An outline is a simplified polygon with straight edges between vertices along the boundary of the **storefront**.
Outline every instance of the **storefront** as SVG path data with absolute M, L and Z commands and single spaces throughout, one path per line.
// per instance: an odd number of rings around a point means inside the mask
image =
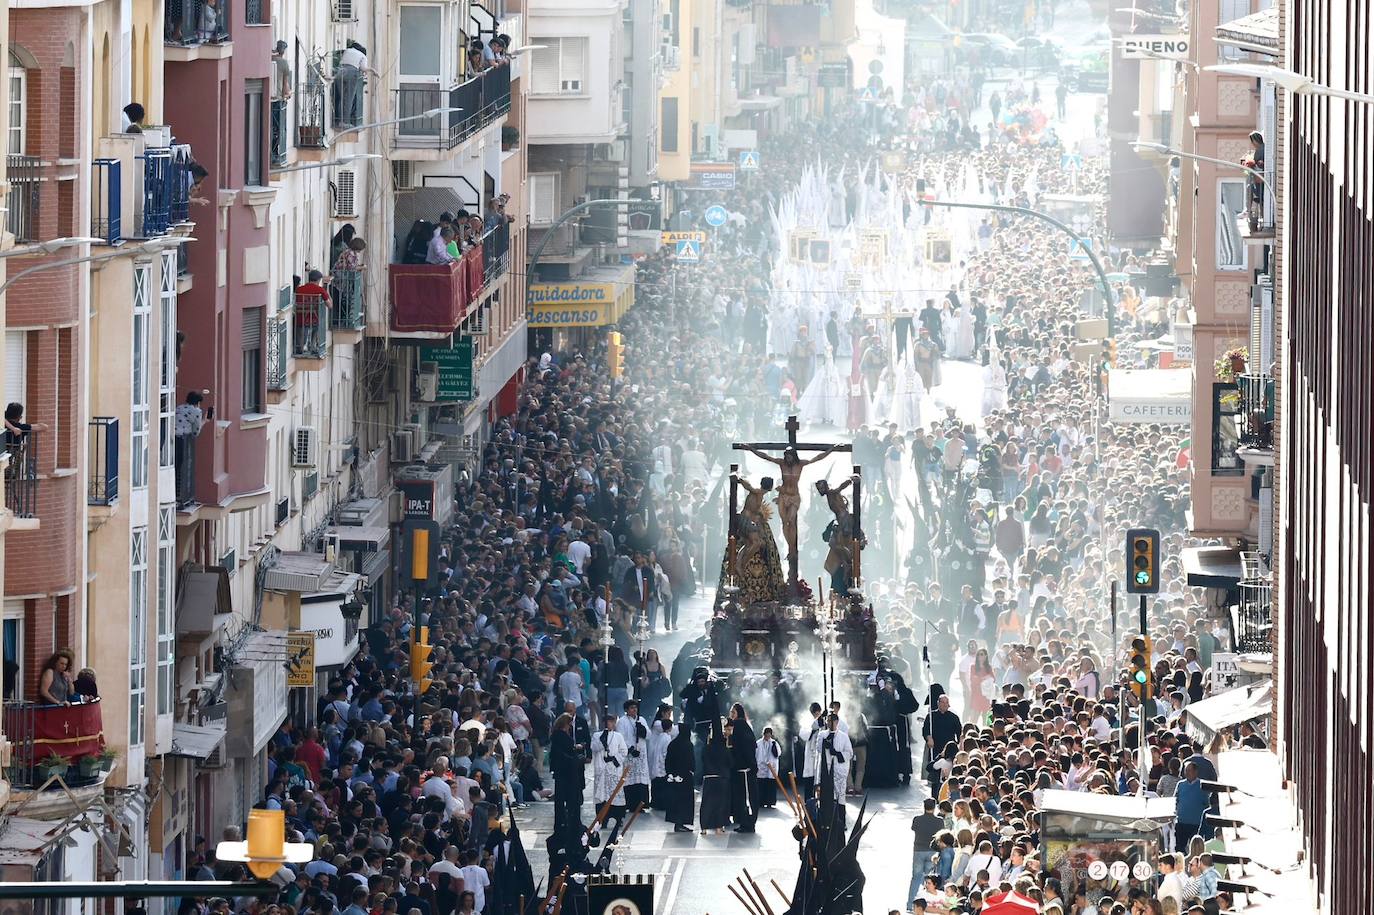
M 527 310 L 531 353 L 555 352 L 570 353 L 593 348 L 600 335 L 617 323 L 633 306 L 635 298 L 635 269 L 632 264 L 589 271 L 577 280 L 530 284 L 527 293 Z

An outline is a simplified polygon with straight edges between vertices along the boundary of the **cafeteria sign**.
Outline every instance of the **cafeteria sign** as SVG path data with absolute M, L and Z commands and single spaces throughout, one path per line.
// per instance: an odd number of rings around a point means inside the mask
M 420 361 L 434 363 L 438 370 L 438 381 L 435 402 L 450 402 L 471 400 L 474 395 L 473 340 L 469 337 L 462 337 L 450 348 L 437 348 L 425 347 L 421 349 Z
M 569 282 L 529 284 L 527 292 L 527 318 L 529 327 L 560 327 L 601 326 L 613 323 L 616 319 L 614 312 L 618 289 L 615 283 L 590 283 Z

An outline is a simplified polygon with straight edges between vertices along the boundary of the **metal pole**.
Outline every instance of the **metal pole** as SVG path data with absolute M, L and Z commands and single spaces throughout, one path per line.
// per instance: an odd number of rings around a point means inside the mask
M 527 268 L 527 278 L 532 278 L 545 248 L 556 230 L 575 216 L 590 209 L 595 206 L 603 205 L 614 206 L 627 206 L 637 201 L 615 198 L 591 200 L 578 204 L 565 211 L 547 228 L 529 257 Z
M 425 583 L 421 580 L 413 580 L 415 591 L 415 605 L 413 623 L 412 652 L 415 652 L 420 639 L 421 629 L 421 613 L 422 589 Z M 413 701 L 413 733 L 419 734 L 422 698 L 419 688 L 419 682 L 412 680 Z
M 0 900 L 31 899 L 70 899 L 212 897 L 264 897 L 276 894 L 281 888 L 270 882 L 243 883 L 228 881 L 112 881 L 108 882 L 0 882 Z
M 1139 594 L 1139 611 L 1141 632 L 1145 645 L 1145 674 L 1146 678 L 1142 698 L 1141 723 L 1139 738 L 1139 795 L 1144 796 L 1147 785 L 1150 758 L 1147 738 L 1148 728 L 1148 718 L 1146 711 L 1149 705 L 1153 705 L 1153 691 L 1149 634 L 1147 623 L 1147 595 Z
M 1085 240 L 1066 224 L 1045 213 L 1031 209 L 1006 205 L 928 200 L 917 200 L 921 205 L 1009 212 L 1039 219 L 1057 228 L 1076 241 L 1087 255 L 1098 277 L 1105 300 L 1105 309 L 1108 326 L 1108 337 L 1114 337 L 1116 332 L 1116 303 L 1104 269 L 1098 257 Z

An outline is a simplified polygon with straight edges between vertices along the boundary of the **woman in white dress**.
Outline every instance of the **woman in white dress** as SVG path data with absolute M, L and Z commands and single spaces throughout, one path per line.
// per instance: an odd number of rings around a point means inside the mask
M 995 347 L 984 351 L 982 374 L 983 395 L 982 404 L 982 416 L 986 417 L 993 412 L 1005 410 L 1008 404 L 1007 393 L 1007 379 L 1005 370 Z
M 941 325 L 942 335 L 945 347 L 943 354 L 945 358 L 957 360 L 966 359 L 969 354 L 962 353 L 959 348 L 958 320 L 958 311 L 952 308 L 947 300 L 941 303 Z
M 893 414 L 898 406 L 898 387 L 895 367 L 890 362 L 882 371 L 874 393 L 871 417 L 873 422 L 884 425 L 889 422 L 897 422 Z
M 921 377 L 911 361 L 903 361 L 900 374 L 895 408 L 890 415 L 891 421 L 897 423 L 899 430 L 907 431 L 921 428 L 922 405 L 927 393 Z
M 975 349 L 974 324 L 971 308 L 966 306 L 957 312 L 954 324 L 954 334 L 952 348 L 956 354 L 952 358 L 967 360 L 973 357 Z
M 842 426 L 847 422 L 848 388 L 834 362 L 832 352 L 827 348 L 820 360 L 818 369 L 796 405 L 801 422 L 812 425 Z

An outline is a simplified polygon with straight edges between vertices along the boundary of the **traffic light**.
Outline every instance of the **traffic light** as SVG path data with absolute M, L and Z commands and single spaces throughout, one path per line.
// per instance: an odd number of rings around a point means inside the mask
M 1159 590 L 1159 562 L 1160 534 L 1158 530 L 1150 529 L 1129 529 L 1126 534 L 1126 551 L 1127 561 L 1126 578 L 1127 592 L 1134 594 L 1157 594 Z
M 623 338 L 622 334 L 617 331 L 611 331 L 608 335 L 607 362 L 611 377 L 616 380 L 622 377 L 624 369 Z
M 1116 367 L 1118 363 L 1118 345 L 1116 339 L 1108 339 L 1103 342 L 1103 354 L 1104 362 L 1112 367 Z
M 1149 657 L 1150 653 L 1148 639 L 1143 637 L 1132 640 L 1132 651 L 1129 689 L 1138 697 L 1143 709 L 1149 695 L 1149 682 L 1150 678 Z
M 433 681 L 428 675 L 433 667 L 433 663 L 428 660 L 433 648 L 428 643 L 429 627 L 421 626 L 416 629 L 416 640 L 411 646 L 410 664 L 411 678 L 415 686 L 415 694 L 421 695 L 428 691 Z

